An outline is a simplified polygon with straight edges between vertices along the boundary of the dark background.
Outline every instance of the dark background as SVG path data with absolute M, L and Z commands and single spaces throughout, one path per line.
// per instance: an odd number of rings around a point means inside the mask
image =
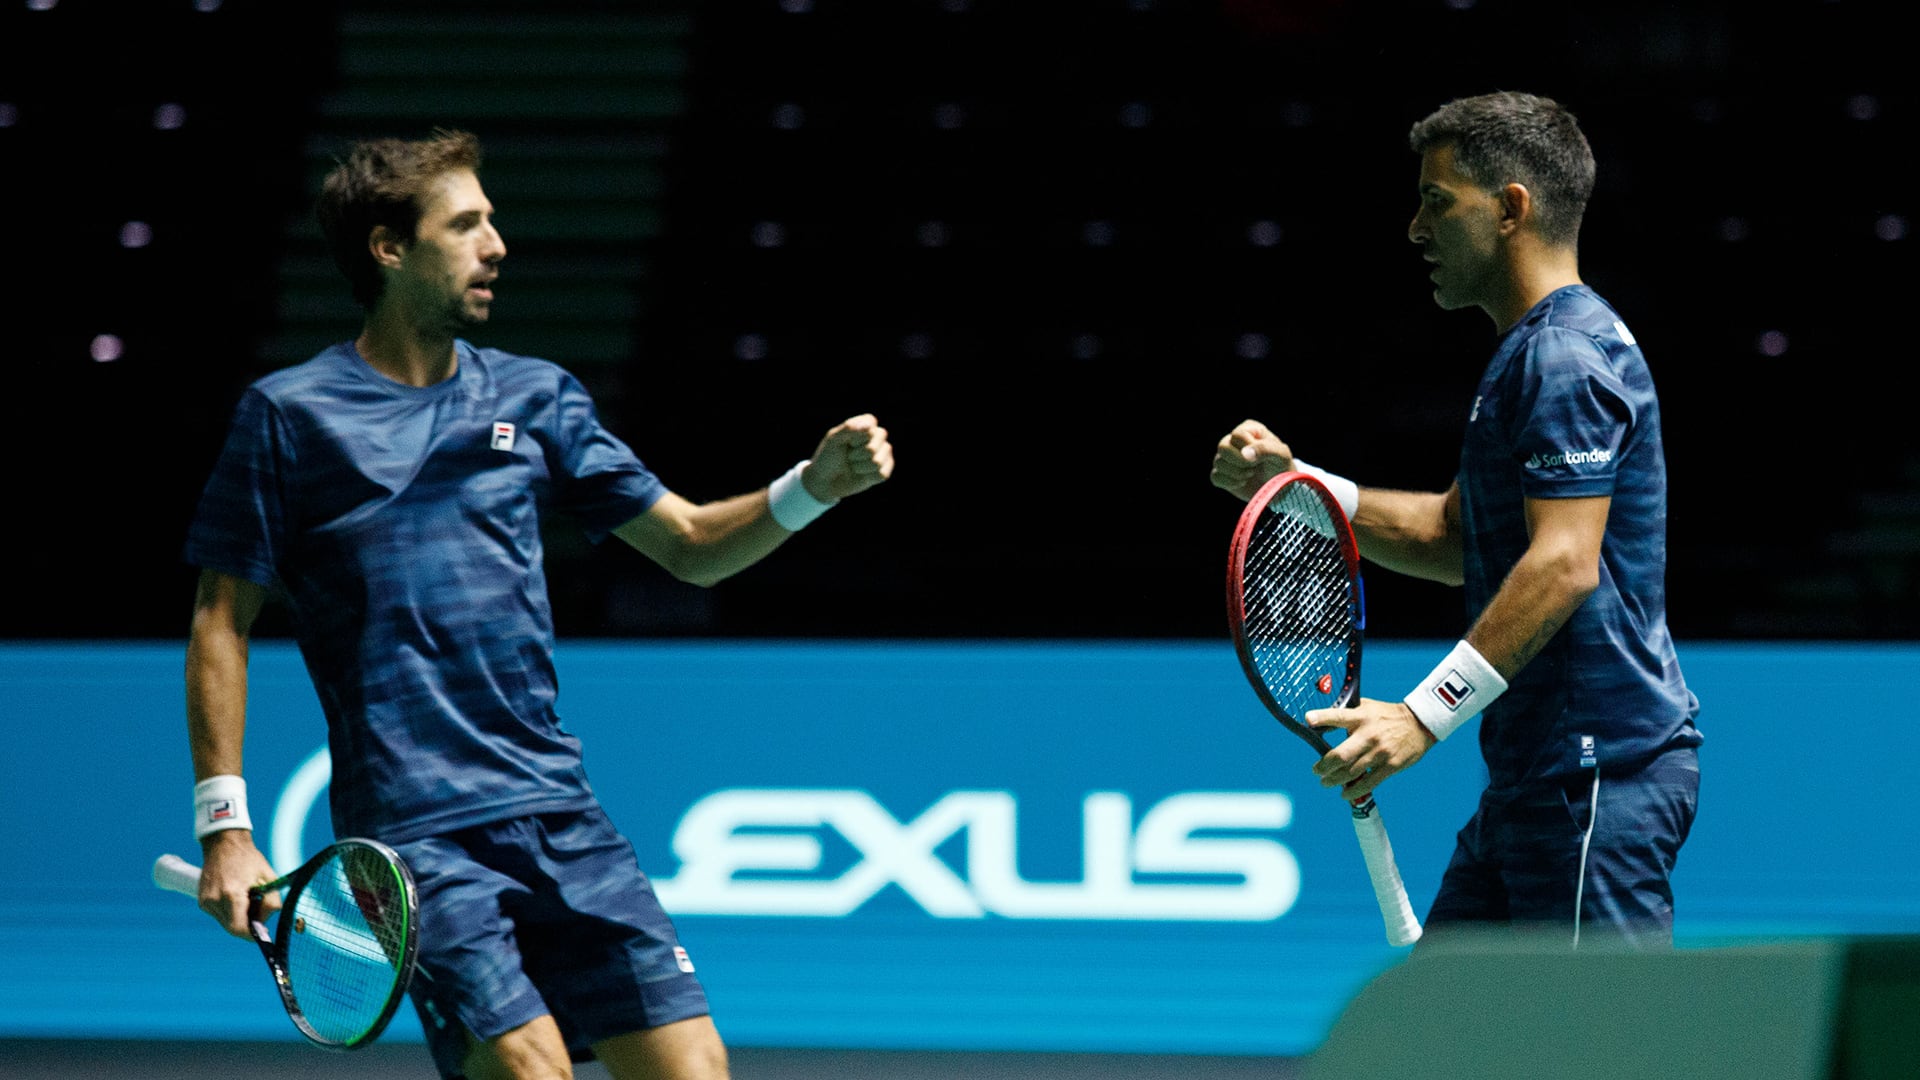
M 1905 399 L 1915 186 L 1903 155 L 1915 133 L 1912 64 L 1882 5 L 1833 0 L 1764 4 L 1644 3 L 889 0 L 684 3 L 63 2 L 13 5 L 0 16 L 0 245 L 7 253 L 8 521 L 14 572 L 0 627 L 9 638 L 183 638 L 194 573 L 177 556 L 194 501 L 245 382 L 354 331 L 359 313 L 318 250 L 307 208 L 319 174 L 349 138 L 466 126 L 488 145 L 485 180 L 510 249 L 492 322 L 475 340 L 547 356 L 582 375 L 611 426 L 677 491 L 699 500 L 763 486 L 848 414 L 876 411 L 898 448 L 896 480 L 835 510 L 763 564 L 710 591 L 681 586 L 629 551 L 590 547 L 562 522 L 549 531 L 549 574 L 562 635 L 1173 638 L 1223 636 L 1222 569 L 1237 504 L 1205 479 L 1214 442 L 1248 416 L 1271 423 L 1303 457 L 1372 485 L 1442 489 L 1494 327 L 1478 311 L 1439 312 L 1405 228 L 1416 204 L 1407 126 L 1453 96 L 1516 88 L 1560 98 L 1581 118 L 1601 164 L 1582 239 L 1582 270 L 1643 342 L 1662 395 L 1670 472 L 1670 620 L 1679 638 L 1911 638 L 1920 632 L 1920 468 Z M 1452 637 L 1466 624 L 1457 592 L 1375 571 L 1368 579 L 1372 633 Z M 117 360 L 91 355 L 103 333 L 121 341 Z

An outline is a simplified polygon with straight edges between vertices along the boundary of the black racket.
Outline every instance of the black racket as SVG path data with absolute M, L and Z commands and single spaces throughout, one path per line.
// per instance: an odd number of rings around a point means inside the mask
M 1286 472 L 1264 483 L 1242 511 L 1231 541 L 1227 588 L 1229 620 L 1243 670 L 1262 702 L 1277 720 L 1323 756 L 1333 748 L 1323 736 L 1303 722 L 1306 711 L 1317 708 L 1351 707 L 1357 702 L 1365 614 L 1358 550 L 1348 522 L 1336 499 L 1318 479 L 1300 472 Z M 1375 800 L 1369 794 L 1351 802 L 1353 823 L 1391 944 L 1409 945 L 1421 936 Z
M 325 1048 L 348 1050 L 367 1045 L 383 1033 L 413 976 L 417 943 L 417 896 L 411 873 L 395 851 L 376 841 L 353 838 L 333 843 L 290 874 L 249 891 L 248 924 L 271 970 L 287 1013 L 303 1035 Z M 152 878 L 159 887 L 197 897 L 201 870 L 171 854 L 157 858 Z M 281 889 L 287 891 L 272 933 L 263 920 L 264 898 Z

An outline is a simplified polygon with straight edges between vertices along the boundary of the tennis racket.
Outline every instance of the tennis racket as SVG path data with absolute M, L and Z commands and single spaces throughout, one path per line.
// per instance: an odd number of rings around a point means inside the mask
M 1279 722 L 1324 756 L 1332 746 L 1302 719 L 1310 708 L 1351 707 L 1357 702 L 1365 616 L 1358 550 L 1348 522 L 1336 499 L 1317 478 L 1289 471 L 1272 478 L 1259 489 L 1239 516 L 1230 547 L 1227 588 L 1229 620 L 1242 668 L 1263 704 Z M 1396 865 L 1378 807 L 1370 793 L 1351 802 L 1353 822 L 1390 942 L 1397 946 L 1414 943 L 1422 934 Z
M 287 1013 L 304 1037 L 324 1047 L 348 1051 L 372 1043 L 388 1025 L 412 978 L 417 947 L 416 888 L 407 866 L 391 848 L 372 840 L 353 838 L 335 842 L 288 875 L 249 890 L 248 923 L 274 977 Z M 153 867 L 153 883 L 162 888 L 197 897 L 201 870 L 170 853 L 159 857 Z M 283 888 L 286 893 L 272 933 L 262 919 L 265 897 Z

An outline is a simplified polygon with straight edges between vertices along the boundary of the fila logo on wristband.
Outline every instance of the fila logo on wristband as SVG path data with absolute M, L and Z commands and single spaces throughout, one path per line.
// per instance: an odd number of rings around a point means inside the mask
M 1465 679 L 1457 669 L 1451 669 L 1433 688 L 1433 695 L 1443 703 L 1449 710 L 1457 711 L 1475 692 L 1472 684 Z
M 1507 688 L 1507 680 L 1470 644 L 1462 639 L 1403 702 L 1437 740 L 1443 740 L 1500 696 Z
M 229 829 L 252 829 L 246 801 L 246 784 L 239 776 L 223 774 L 210 777 L 196 784 L 194 790 L 194 828 L 196 839 L 203 838 L 214 832 Z

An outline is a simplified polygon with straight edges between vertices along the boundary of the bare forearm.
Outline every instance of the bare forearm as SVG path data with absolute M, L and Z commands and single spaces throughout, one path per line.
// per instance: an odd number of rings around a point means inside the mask
M 1451 518 L 1447 493 L 1420 493 L 1362 487 L 1357 511 L 1352 523 L 1360 552 L 1368 561 L 1406 575 L 1447 584 L 1459 584 L 1463 577 L 1463 549 L 1458 525 Z
M 761 491 L 722 500 L 699 508 L 697 541 L 687 551 L 683 566 L 690 579 L 702 584 L 712 584 L 729 577 L 759 562 L 794 535 L 772 519 L 767 506 L 767 492 Z
M 655 509 L 636 518 L 615 530 L 615 536 L 651 557 L 676 578 L 698 585 L 713 585 L 757 563 L 794 535 L 774 521 L 768 510 L 767 492 L 763 490 L 695 506 L 670 493 Z
M 238 578 L 214 572 L 203 572 L 197 585 L 186 658 L 186 702 L 190 747 L 196 780 L 218 775 L 241 775 L 247 694 L 247 671 L 250 629 L 267 597 L 263 587 Z
M 196 780 L 241 775 L 245 727 L 249 632 L 268 594 L 262 586 L 223 573 L 204 571 L 198 582 L 187 650 L 185 678 L 190 748 Z M 195 825 L 201 837 L 203 861 L 199 904 L 231 934 L 247 938 L 248 887 L 271 880 L 275 873 L 253 844 L 251 828 L 235 827 L 206 831 L 196 783 Z M 243 809 L 227 824 L 248 820 Z
M 247 689 L 247 641 L 230 630 L 202 627 L 198 619 L 188 647 L 186 674 L 187 716 L 190 747 L 196 780 L 216 775 L 241 775 Z
M 1520 559 L 1470 630 L 1466 638 L 1506 679 L 1511 679 L 1539 653 L 1597 586 L 1597 567 L 1532 548 Z
M 886 431 L 871 414 L 860 414 L 828 430 L 812 456 L 762 490 L 696 505 L 669 490 L 646 511 L 613 530 L 615 535 L 681 580 L 703 586 L 713 585 L 761 561 L 832 504 L 886 481 L 893 472 L 893 453 Z

